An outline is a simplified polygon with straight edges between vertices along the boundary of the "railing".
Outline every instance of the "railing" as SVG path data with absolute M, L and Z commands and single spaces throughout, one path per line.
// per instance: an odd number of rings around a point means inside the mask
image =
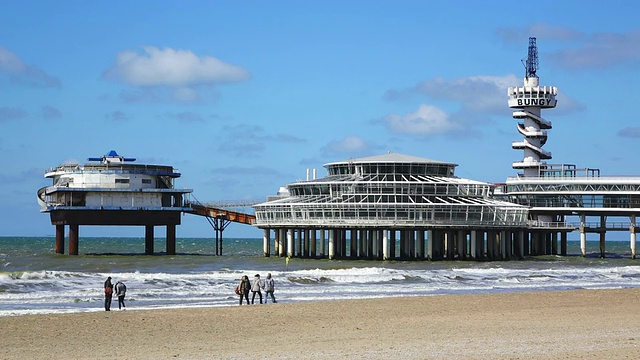
M 583 222 L 585 228 L 594 229 L 605 229 L 612 230 L 616 229 L 621 230 L 628 230 L 631 226 L 631 222 L 605 222 L 604 226 L 599 222 Z M 580 228 L 581 224 L 580 222 L 572 222 L 571 224 L 573 227 Z
M 175 177 L 179 177 L 181 175 L 178 170 L 170 166 L 152 165 L 146 165 L 140 164 L 134 165 L 130 164 L 124 165 L 107 165 L 101 164 L 97 165 L 85 164 L 87 165 L 69 164 L 50 168 L 45 171 L 45 174 L 61 171 L 67 173 L 75 173 L 98 172 L 113 173 L 117 174 L 122 173 L 145 174 L 163 175 Z

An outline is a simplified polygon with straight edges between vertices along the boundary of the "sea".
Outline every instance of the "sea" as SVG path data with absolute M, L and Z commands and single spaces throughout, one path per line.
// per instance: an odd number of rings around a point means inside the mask
M 164 255 L 165 239 L 155 239 L 156 255 L 144 255 L 144 238 L 88 238 L 80 238 L 78 255 L 55 254 L 55 237 L 0 237 L 0 316 L 104 311 L 103 283 L 109 275 L 114 281 L 122 280 L 127 286 L 126 310 L 238 306 L 238 296 L 233 293 L 242 276 L 266 275 L 270 273 L 275 280 L 275 296 L 279 303 L 396 297 L 565 290 L 572 289 L 615 289 L 640 287 L 640 259 L 631 259 L 628 241 L 606 241 L 606 257 L 600 258 L 599 241 L 587 241 L 587 257 L 580 256 L 579 241 L 568 241 L 568 256 L 545 256 L 506 261 L 386 261 L 311 259 L 264 257 L 262 239 L 227 238 L 223 243 L 223 255 L 216 257 L 214 240 L 203 238 L 177 238 L 175 255 Z M 117 300 L 113 301 L 112 310 L 117 310 Z

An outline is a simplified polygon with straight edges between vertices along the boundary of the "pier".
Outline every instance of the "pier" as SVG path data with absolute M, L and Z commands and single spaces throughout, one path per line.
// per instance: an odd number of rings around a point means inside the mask
M 558 90 L 555 86 L 541 86 L 538 76 L 538 54 L 536 38 L 531 37 L 529 43 L 523 84 L 507 88 L 506 103 L 513 111 L 517 132 L 522 138 L 512 142 L 511 148 L 522 152 L 523 158 L 511 164 L 517 176 L 508 177 L 504 183 L 495 184 L 454 176 L 457 164 L 402 154 L 390 153 L 324 164 L 328 175 L 319 179 L 307 170 L 306 179 L 287 184 L 264 201 L 243 205 L 252 207 L 254 213 L 230 210 L 225 204 L 204 204 L 186 199 L 192 189 L 176 189 L 174 181 L 181 175 L 170 166 L 131 164 L 136 159 L 125 158 L 112 151 L 99 158 L 89 158 L 89 164 L 65 164 L 46 171 L 45 176 L 54 182 L 38 190 L 38 198 L 42 212 L 50 213 L 51 224 L 56 226 L 56 253 L 64 253 L 65 226 L 69 226 L 69 254 L 78 255 L 79 226 L 96 225 L 145 226 L 145 254 L 153 254 L 154 227 L 166 226 L 166 254 L 175 254 L 176 228 L 183 214 L 205 217 L 215 231 L 215 255 L 223 255 L 223 232 L 231 222 L 257 227 L 263 231 L 264 256 L 337 259 L 396 260 L 506 260 L 543 255 L 566 255 L 567 237 L 570 232 L 579 231 L 582 256 L 586 256 L 586 234 L 599 234 L 600 256 L 605 257 L 607 231 L 629 231 L 631 257 L 636 259 L 636 219 L 640 214 L 640 177 L 605 177 L 594 167 L 579 168 L 572 164 L 551 164 L 552 153 L 544 148 L 553 124 L 541 114 L 556 107 Z

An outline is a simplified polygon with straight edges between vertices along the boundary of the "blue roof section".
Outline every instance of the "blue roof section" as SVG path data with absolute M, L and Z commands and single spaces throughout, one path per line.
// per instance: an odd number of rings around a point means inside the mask
M 136 158 L 128 158 L 121 156 L 114 150 L 110 150 L 107 154 L 102 156 L 103 157 L 91 157 L 86 160 L 91 161 L 105 161 L 105 159 L 110 158 L 118 158 L 125 162 L 131 162 L 136 161 Z

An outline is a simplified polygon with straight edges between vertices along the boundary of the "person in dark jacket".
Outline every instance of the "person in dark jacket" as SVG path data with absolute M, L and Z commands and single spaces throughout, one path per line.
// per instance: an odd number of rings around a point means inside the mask
M 124 302 L 126 291 L 127 290 L 125 284 L 121 281 L 117 281 L 115 285 L 115 289 L 116 295 L 118 299 L 118 305 L 119 309 L 126 309 L 125 302 Z
M 113 289 L 113 285 L 111 281 L 112 278 L 109 276 L 104 283 L 104 287 L 105 299 L 104 305 L 105 311 L 110 311 L 111 304 L 112 300 Z
M 239 305 L 242 305 L 243 302 L 243 298 L 246 299 L 246 304 L 249 305 L 249 292 L 251 288 L 251 287 L 248 276 L 244 275 L 245 276 L 242 276 L 240 284 L 237 287 L 238 293 L 240 297 L 239 301 Z

